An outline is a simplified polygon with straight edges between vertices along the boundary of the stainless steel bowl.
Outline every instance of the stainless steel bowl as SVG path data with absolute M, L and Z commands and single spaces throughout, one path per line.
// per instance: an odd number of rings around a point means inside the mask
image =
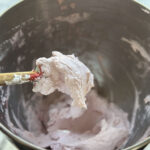
M 26 0 L 6 12 L 0 19 L 0 72 L 19 71 L 31 70 L 34 67 L 33 62 L 36 58 L 43 56 L 49 57 L 52 50 L 57 50 L 67 54 L 73 53 L 76 55 L 91 69 L 95 76 L 96 89 L 100 94 L 116 104 L 129 114 L 129 119 L 132 124 L 131 133 L 127 142 L 124 146 L 126 148 L 135 144 L 144 134 L 148 129 L 150 123 L 149 104 L 145 104 L 144 100 L 150 93 L 150 14 L 149 10 L 130 0 L 78 0 L 74 1 L 64 0 Z M 15 125 L 15 119 L 11 114 L 12 110 L 24 127 L 27 128 L 27 124 L 24 117 L 24 110 L 23 106 L 19 101 L 23 96 L 26 101 L 33 95 L 31 83 L 25 85 L 21 85 L 6 87 L 0 87 L 0 128 L 12 138 L 16 142 L 18 146 L 27 149 L 31 148 L 36 149 L 42 149 L 17 136 L 16 134 L 11 132 L 5 118 L 6 108 L 8 108 L 11 120 Z M 143 145 L 149 142 L 148 138 Z

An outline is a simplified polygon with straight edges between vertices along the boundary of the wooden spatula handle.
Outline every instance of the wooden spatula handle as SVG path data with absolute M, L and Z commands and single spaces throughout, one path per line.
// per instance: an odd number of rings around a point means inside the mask
M 31 81 L 30 79 L 32 75 L 37 74 L 37 72 L 32 71 L 28 71 L 26 72 L 19 72 L 5 73 L 0 73 L 0 85 L 8 85 L 19 84 L 23 84 L 23 83 Z

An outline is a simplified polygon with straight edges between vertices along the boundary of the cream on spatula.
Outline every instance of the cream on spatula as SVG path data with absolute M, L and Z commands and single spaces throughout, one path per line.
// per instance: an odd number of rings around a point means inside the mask
M 85 104 L 86 99 L 85 97 L 86 95 L 91 89 L 94 85 L 94 79 L 93 75 L 89 69 L 76 57 L 73 55 L 65 55 L 57 51 L 53 51 L 51 56 L 52 57 L 48 58 L 43 57 L 36 60 L 36 65 L 40 67 L 42 72 L 42 76 L 37 79 L 34 83 L 33 92 L 39 92 L 44 95 L 48 95 L 52 93 L 56 90 L 57 90 L 63 93 L 70 95 L 73 100 L 73 101 L 72 105 L 81 107 L 82 108 L 87 108 L 86 103 Z
M 70 95 L 73 100 L 73 101 L 72 105 L 81 107 L 82 108 L 87 108 L 86 103 L 85 104 L 86 99 L 85 97 L 86 95 L 94 85 L 94 79 L 93 75 L 89 69 L 76 57 L 73 55 L 65 55 L 57 51 L 53 51 L 51 56 L 52 57 L 48 58 L 43 57 L 36 60 L 36 70 L 25 72 L 4 73 L 0 73 L 0 85 L 8 85 L 21 84 L 32 81 L 34 85 L 33 88 L 33 92 L 39 92 L 44 95 L 48 95 L 52 93 L 56 90 L 57 90 L 63 93 Z

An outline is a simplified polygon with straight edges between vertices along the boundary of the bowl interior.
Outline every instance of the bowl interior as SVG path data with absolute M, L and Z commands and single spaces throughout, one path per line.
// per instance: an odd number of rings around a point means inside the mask
M 53 50 L 57 50 L 65 54 L 71 54 L 73 53 L 91 69 L 95 77 L 95 88 L 101 96 L 105 97 L 111 102 L 113 102 L 128 113 L 128 118 L 132 125 L 131 128 L 131 134 L 126 145 L 126 147 L 135 143 L 140 139 L 148 128 L 150 122 L 149 105 L 144 103 L 144 99 L 150 94 L 150 71 L 149 67 L 150 57 L 149 53 L 150 45 L 150 19 L 149 15 L 143 11 L 141 6 L 132 1 L 111 0 L 91 0 L 78 0 L 71 2 L 68 0 L 64 1 L 42 0 L 44 1 L 36 0 L 22 2 L 10 10 L 0 18 L 0 28 L 1 32 L 0 39 L 0 71 L 2 72 L 23 71 L 30 70 L 35 67 L 35 60 L 40 57 L 50 57 Z M 0 122 L 9 129 L 6 119 L 6 108 L 8 108 L 8 114 L 12 123 L 17 127 L 16 118 L 17 118 L 25 129 L 29 129 L 24 114 L 25 110 L 22 101 L 23 98 L 25 102 L 29 101 L 34 94 L 32 91 L 32 84 L 21 85 L 0 87 L 0 102 L 1 106 L 0 113 Z

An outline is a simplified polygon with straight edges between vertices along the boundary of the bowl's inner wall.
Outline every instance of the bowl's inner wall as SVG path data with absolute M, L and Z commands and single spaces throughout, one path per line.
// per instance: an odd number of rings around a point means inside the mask
M 95 78 L 96 90 L 110 101 L 115 103 L 129 114 L 129 119 L 133 124 L 133 128 L 132 133 L 129 138 L 128 146 L 135 143 L 142 136 L 149 126 L 150 115 L 147 114 L 147 109 L 145 109 L 144 99 L 150 92 L 150 75 L 149 66 L 150 58 L 149 53 L 150 43 L 150 19 L 149 15 L 142 11 L 139 5 L 131 1 L 111 0 L 91 0 L 77 0 L 73 2 L 67 0 L 61 3 L 61 1 L 45 0 L 42 1 L 39 0 L 35 1 L 26 1 L 18 5 L 14 8 L 8 11 L 4 16 L 0 18 L 0 29 L 2 34 L 0 36 L 0 72 L 6 72 L 31 70 L 35 65 L 35 60 L 40 57 L 50 57 L 53 50 L 57 50 L 65 54 L 71 54 L 73 53 L 89 67 L 94 74 Z M 0 93 L 1 95 L 0 103 L 3 104 L 4 97 L 9 99 L 8 107 L 10 113 L 13 109 L 13 111 L 27 130 L 27 126 L 24 117 L 24 109 L 19 101 L 22 98 L 29 100 L 34 93 L 32 93 L 32 84 L 24 84 L 26 85 L 21 85 L 6 87 L 1 87 Z M 5 103 L 0 110 L 0 121 L 6 126 L 4 107 L 8 106 Z M 10 114 L 12 122 L 15 123 L 14 117 Z M 133 118 L 134 114 L 136 116 L 135 123 Z M 137 111 L 134 111 L 136 107 L 138 107 Z M 8 97 L 7 93 L 11 94 Z

